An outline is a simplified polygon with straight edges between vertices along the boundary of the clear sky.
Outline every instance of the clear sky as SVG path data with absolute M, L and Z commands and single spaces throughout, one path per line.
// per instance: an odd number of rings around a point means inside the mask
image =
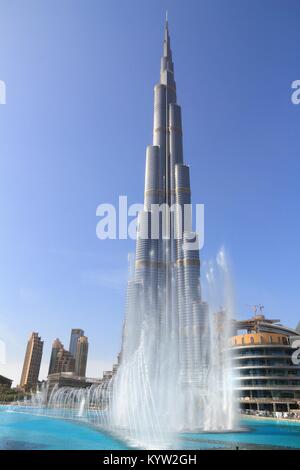
M 39 331 L 45 343 L 41 378 L 46 376 L 52 341 L 57 337 L 68 347 L 70 328 L 83 327 L 90 340 L 88 375 L 97 376 L 114 362 L 119 349 L 126 290 L 127 254 L 134 250 L 134 241 L 99 241 L 96 237 L 96 207 L 103 202 L 116 203 L 119 195 L 128 195 L 129 202 L 143 202 L 145 149 L 152 139 L 153 87 L 158 80 L 165 10 L 169 9 L 169 21 L 179 101 L 183 110 L 185 161 L 190 164 L 193 201 L 205 204 L 205 246 L 201 253 L 202 259 L 210 259 L 223 244 L 231 257 L 239 317 L 251 314 L 249 304 L 264 304 L 266 316 L 280 319 L 293 328 L 300 319 L 299 280 L 299 235 L 300 106 L 291 104 L 291 82 L 300 78 L 300 2 L 296 0 L 150 0 L 0 0 L 0 79 L 6 82 L 8 104 L 0 106 L 0 339 L 6 343 L 7 364 L 0 364 L 0 373 L 19 381 L 27 339 L 31 330 Z

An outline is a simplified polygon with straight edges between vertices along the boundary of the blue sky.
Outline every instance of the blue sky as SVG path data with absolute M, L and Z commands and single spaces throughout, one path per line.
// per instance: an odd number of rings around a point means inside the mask
M 193 201 L 205 204 L 205 246 L 201 253 L 202 259 L 211 259 L 223 244 L 231 258 L 239 317 L 249 316 L 249 304 L 263 303 L 267 315 L 293 326 L 300 320 L 299 279 L 299 234 L 300 107 L 291 103 L 291 82 L 300 78 L 300 3 L 296 0 L 172 0 L 88 0 L 17 1 L 0 0 L 0 77 L 7 85 L 7 104 L 0 108 L 0 338 L 6 344 L 7 364 L 0 364 L 0 372 L 19 381 L 27 337 L 32 330 L 39 331 L 45 343 L 41 378 L 47 369 L 52 340 L 58 337 L 68 346 L 70 328 L 82 327 L 90 339 L 89 375 L 98 375 L 114 361 L 119 350 L 126 289 L 127 254 L 134 250 L 134 241 L 99 241 L 96 237 L 96 207 L 103 202 L 116 203 L 120 194 L 128 195 L 129 203 L 142 202 L 144 178 L 145 148 L 152 138 L 153 87 L 158 80 L 165 10 L 168 9 L 179 102 L 183 110 L 185 160 L 190 164 Z

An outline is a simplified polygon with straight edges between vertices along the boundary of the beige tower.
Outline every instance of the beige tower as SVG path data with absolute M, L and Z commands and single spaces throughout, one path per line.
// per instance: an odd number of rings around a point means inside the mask
M 78 338 L 76 347 L 75 364 L 75 374 L 79 377 L 85 377 L 86 373 L 86 369 L 88 352 L 88 339 L 86 336 L 82 336 Z
M 43 350 L 43 342 L 37 332 L 33 332 L 30 337 L 27 346 L 26 351 L 20 383 L 20 387 L 27 389 L 35 388 L 37 386 L 42 356 Z

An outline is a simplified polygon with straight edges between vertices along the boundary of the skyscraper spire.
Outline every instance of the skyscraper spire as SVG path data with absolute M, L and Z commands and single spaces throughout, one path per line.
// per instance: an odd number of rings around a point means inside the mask
M 165 35 L 165 40 L 167 40 L 169 35 L 168 24 L 168 12 L 166 9 L 165 22 L 165 29 L 164 33 Z
M 170 40 L 167 12 L 166 13 L 165 27 L 164 34 L 163 51 L 163 55 L 161 61 L 161 77 L 163 73 L 163 72 L 167 70 L 173 73 L 172 53 L 171 49 Z

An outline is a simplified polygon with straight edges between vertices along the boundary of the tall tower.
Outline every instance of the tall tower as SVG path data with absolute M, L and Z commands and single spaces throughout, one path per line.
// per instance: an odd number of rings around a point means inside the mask
M 20 387 L 25 389 L 36 388 L 37 385 L 41 362 L 43 350 L 43 342 L 37 332 L 33 332 L 28 340 L 25 357 L 23 367 L 20 383 Z
M 75 357 L 76 351 L 77 342 L 80 337 L 84 335 L 84 331 L 81 329 L 77 328 L 71 330 L 70 344 L 69 348 L 69 352 Z
M 57 362 L 58 354 L 61 349 L 63 349 L 63 346 L 60 340 L 57 338 L 58 339 L 54 340 L 52 347 L 51 356 L 49 366 L 48 375 L 55 373 L 57 370 Z
M 68 351 L 64 347 L 60 340 L 58 338 L 53 342 L 48 374 L 49 375 L 58 373 L 67 372 L 74 373 L 75 369 L 75 357 Z
M 189 166 L 184 163 L 183 150 L 181 108 L 178 103 L 168 23 L 166 19 L 164 32 L 163 51 L 160 66 L 160 78 L 154 89 L 153 143 L 147 147 L 146 156 L 144 207 L 138 216 L 135 264 L 128 283 L 126 308 L 120 366 L 114 379 L 113 396 L 113 420 L 117 426 L 125 427 L 132 421 L 138 439 L 143 438 L 142 429 L 147 429 L 155 440 L 163 429 L 197 428 L 202 421 L 207 393 L 208 359 L 208 330 L 208 305 L 201 299 L 200 276 L 200 264 L 197 234 L 192 231 L 191 214 L 191 196 Z
M 151 322 L 151 327 L 155 332 L 151 347 L 155 348 L 157 357 L 161 354 L 160 360 L 165 362 L 163 358 L 166 352 L 163 348 L 172 345 L 173 359 L 180 365 L 179 370 L 182 381 L 187 383 L 199 378 L 197 367 L 205 357 L 205 353 L 201 349 L 201 340 L 207 324 L 207 304 L 201 300 L 200 271 L 200 264 L 197 234 L 192 231 L 191 214 L 191 196 L 189 166 L 183 161 L 183 146 L 181 108 L 177 102 L 177 94 L 168 22 L 166 18 L 164 34 L 163 49 L 160 66 L 160 79 L 154 88 L 153 144 L 147 147 L 146 158 L 144 210 L 139 212 L 134 274 L 128 285 L 126 313 L 123 335 L 122 358 L 132 354 L 139 346 L 143 334 L 143 328 Z M 166 372 L 155 371 L 156 376 Z
M 75 360 L 75 374 L 79 377 L 85 377 L 86 373 L 87 360 L 88 354 L 88 348 L 89 346 L 88 339 L 86 336 L 82 336 L 78 338 L 77 342 Z

